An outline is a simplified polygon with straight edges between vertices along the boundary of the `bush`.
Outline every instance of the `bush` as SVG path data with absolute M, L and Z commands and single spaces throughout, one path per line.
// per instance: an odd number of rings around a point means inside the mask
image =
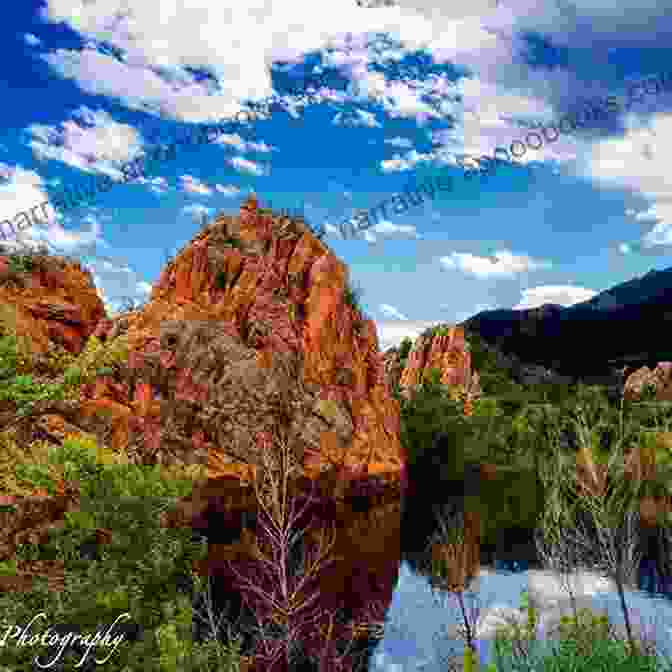
M 35 577 L 32 591 L 19 595 L 0 593 L 0 609 L 9 623 L 26 624 L 39 612 L 47 613 L 50 626 L 68 622 L 68 630 L 93 633 L 117 621 L 113 635 L 125 632 L 125 639 L 107 661 L 105 669 L 115 672 L 228 669 L 210 666 L 215 659 L 223 660 L 222 647 L 214 640 L 201 645 L 192 641 L 192 610 L 189 596 L 178 591 L 179 579 L 186 575 L 198 582 L 192 571 L 193 562 L 206 556 L 207 546 L 191 539 L 192 529 L 169 529 L 160 527 L 160 515 L 178 499 L 189 495 L 192 489 L 191 479 L 162 479 L 159 469 L 126 464 L 121 456 L 98 448 L 94 440 L 66 439 L 61 446 L 50 449 L 50 460 L 66 477 L 77 480 L 80 486 L 80 509 L 65 515 L 65 525 L 52 531 L 48 542 L 39 546 L 24 544 L 19 546 L 15 557 L 0 567 L 0 573 L 11 573 L 25 561 L 60 559 L 67 569 L 63 590 L 48 589 L 45 579 Z M 3 649 L 3 663 L 16 670 L 33 669 L 33 658 L 49 663 L 57 652 L 44 646 L 14 647 L 11 641 Z M 64 649 L 57 669 L 69 671 L 94 668 L 93 658 L 105 659 L 111 651 L 94 648 L 90 651 L 84 668 L 78 665 L 86 650 L 72 645 Z M 80 549 L 91 541 L 93 531 L 98 528 L 112 530 L 112 542 L 101 547 L 97 559 L 83 559 Z M 33 485 L 49 484 L 54 474 L 44 464 L 28 470 Z M 234 657 L 228 654 L 229 670 L 239 669 Z M 131 619 L 118 620 L 126 612 Z
M 407 360 L 409 354 L 413 346 L 413 341 L 408 337 L 404 337 L 399 347 L 399 360 L 401 364 L 402 368 L 405 367 Z
M 216 273 L 215 280 L 215 287 L 222 291 L 226 290 L 227 282 L 227 275 L 226 271 L 220 270 Z
M 235 236 L 228 235 L 230 236 L 226 236 L 222 242 L 223 245 L 233 247 L 237 249 L 242 249 L 242 243 L 241 239 Z
M 114 339 L 103 342 L 95 336 L 90 337 L 81 353 L 75 358 L 66 370 L 64 376 L 67 386 L 71 388 L 92 381 L 102 370 L 107 372 L 103 375 L 110 375 L 109 371 L 113 372 L 126 364 L 129 353 L 127 335 L 121 335 Z
M 7 379 L 0 389 L 0 401 L 8 401 L 13 402 L 16 406 L 16 411 L 18 415 L 25 415 L 29 414 L 35 403 L 39 401 L 61 399 L 65 399 L 65 389 L 62 384 L 54 383 L 43 383 L 34 381 L 32 376 L 28 375 L 17 375 L 12 378 Z
M 9 271 L 15 273 L 29 273 L 35 268 L 35 262 L 30 256 L 22 255 L 11 255 L 9 258 Z

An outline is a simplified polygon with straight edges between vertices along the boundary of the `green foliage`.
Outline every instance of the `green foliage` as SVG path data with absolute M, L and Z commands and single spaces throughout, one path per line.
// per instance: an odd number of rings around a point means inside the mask
M 469 425 L 463 414 L 462 403 L 450 398 L 444 386 L 434 384 L 430 382 L 423 385 L 411 394 L 410 400 L 402 398 L 401 405 L 401 427 L 400 438 L 407 455 L 410 464 L 417 462 L 432 446 L 436 437 L 440 434 L 444 434 L 453 438 L 456 445 L 461 445 L 463 438 L 468 431 Z
M 442 373 L 440 368 L 436 367 L 432 367 L 424 372 L 424 378 L 423 383 L 426 383 L 431 386 L 436 386 L 441 385 L 441 377 Z
M 640 396 L 640 401 L 646 402 L 647 401 L 656 401 L 656 385 L 653 383 L 648 383 L 644 388 Z
M 242 243 L 241 239 L 235 236 L 228 235 L 222 242 L 223 245 L 232 247 L 238 249 L 242 249 Z
M 223 291 L 226 289 L 227 281 L 228 277 L 226 271 L 220 270 L 216 273 L 215 280 L 215 285 L 218 289 Z
M 119 623 L 136 623 L 141 629 L 139 639 L 125 638 L 106 662 L 105 669 L 114 672 L 163 672 L 170 670 L 239 670 L 240 658 L 233 649 L 227 652 L 215 639 L 201 645 L 192 641 L 191 597 L 177 590 L 177 577 L 189 576 L 200 585 L 201 579 L 192 573 L 193 561 L 204 558 L 208 545 L 191 540 L 193 530 L 162 528 L 159 516 L 179 499 L 189 495 L 193 485 L 191 479 L 162 479 L 159 470 L 136 465 L 120 464 L 92 441 L 68 439 L 50 452 L 51 462 L 59 465 L 67 478 L 78 479 L 80 487 L 80 509 L 66 514 L 64 526 L 54 529 L 47 542 L 41 545 L 25 544 L 19 546 L 15 558 L 0 565 L 0 574 L 16 572 L 17 561 L 59 559 L 67 566 L 64 589 L 51 591 L 44 580 L 36 578 L 31 591 L 21 594 L 20 599 L 13 593 L 0 593 L 0 609 L 8 623 L 28 623 L 37 612 L 46 612 L 50 624 L 66 622 L 86 633 L 95 633 L 101 625 L 110 627 L 121 614 L 129 614 L 124 621 L 118 621 L 113 634 L 119 634 Z M 3 663 L 16 670 L 33 669 L 35 655 L 43 661 L 52 661 L 55 651 L 41 646 L 17 647 L 10 641 L 3 649 Z M 82 560 L 78 550 L 82 543 L 89 543 L 95 527 L 112 530 L 112 542 L 101 547 L 98 560 Z M 73 647 L 65 647 L 57 669 L 74 672 L 84 653 Z M 50 482 L 47 469 L 23 464 L 26 474 L 39 486 Z M 103 658 L 111 651 L 93 647 L 87 661 L 94 657 Z
M 127 335 L 120 335 L 113 339 L 103 342 L 95 336 L 90 337 L 81 353 L 77 357 L 69 369 L 75 377 L 75 370 L 79 370 L 82 382 L 88 382 L 96 377 L 96 372 L 103 367 L 118 368 L 126 363 L 129 355 Z
M 508 371 L 500 366 L 495 350 L 487 346 L 484 340 L 477 333 L 465 330 L 465 337 L 470 347 L 472 369 L 478 372 L 481 389 L 485 395 L 494 395 L 515 393 L 521 391 L 521 386 L 517 385 Z
M 9 258 L 9 271 L 15 273 L 27 273 L 32 271 L 35 266 L 35 262 L 30 256 L 22 255 L 11 255 Z
M 405 366 L 410 352 L 413 346 L 413 341 L 408 337 L 404 337 L 400 344 L 399 349 L 399 360 L 403 368 Z
M 431 337 L 435 337 L 446 336 L 450 333 L 450 327 L 447 325 L 437 325 L 431 328 L 430 328 L 428 332 Z
M 19 356 L 16 338 L 11 335 L 0 336 L 0 380 L 12 378 L 16 375 Z
M 34 381 L 32 376 L 28 375 L 17 375 L 5 381 L 0 390 L 0 401 L 12 401 L 17 405 L 17 415 L 24 415 L 29 414 L 35 403 L 45 400 L 63 399 L 65 395 L 63 384 L 53 383 L 42 383 Z

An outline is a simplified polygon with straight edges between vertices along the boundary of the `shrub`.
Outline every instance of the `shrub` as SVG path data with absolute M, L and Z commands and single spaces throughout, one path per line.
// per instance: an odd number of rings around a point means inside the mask
M 440 368 L 436 367 L 433 367 L 428 370 L 424 372 L 423 383 L 426 383 L 432 386 L 436 386 L 441 385 L 441 379 L 442 373 Z
M 225 270 L 220 270 L 216 273 L 215 280 L 215 287 L 223 291 L 226 290 L 227 282 L 227 274 Z
M 35 266 L 35 262 L 30 256 L 22 255 L 11 255 L 9 258 L 9 270 L 13 273 L 27 273 L 32 271 Z
M 32 590 L 18 597 L 11 593 L 0 593 L 0 609 L 9 623 L 27 623 L 39 611 L 48 614 L 50 625 L 70 623 L 69 630 L 94 633 L 101 624 L 109 626 L 123 613 L 130 614 L 130 621 L 117 623 L 113 634 L 119 634 L 124 624 L 125 639 L 106 663 L 106 670 L 117 672 L 228 669 L 209 665 L 215 660 L 224 658 L 216 641 L 199 644 L 193 642 L 190 597 L 178 592 L 178 578 L 185 575 L 197 579 L 192 570 L 193 562 L 204 557 L 208 546 L 191 540 L 192 529 L 167 529 L 160 526 L 160 514 L 179 498 L 188 496 L 193 488 L 190 479 L 162 479 L 157 469 L 125 464 L 110 451 L 100 450 L 94 440 L 66 439 L 62 445 L 50 450 L 51 463 L 70 478 L 77 479 L 80 486 L 80 510 L 67 513 L 64 525 L 53 530 L 48 541 L 43 545 L 21 544 L 14 558 L 0 566 L 0 573 L 12 572 L 23 562 L 58 558 L 67 568 L 64 586 L 57 591 L 49 589 L 44 579 L 35 576 Z M 46 662 L 54 659 L 54 651 L 36 647 L 14 647 L 11 642 L 3 650 L 3 663 L 16 670 L 32 669 L 35 656 Z M 95 528 L 112 530 L 112 542 L 103 547 L 97 560 L 83 559 L 79 548 L 90 541 Z M 57 669 L 75 671 L 85 652 L 72 645 L 64 650 Z M 30 472 L 33 485 L 48 483 L 53 476 L 43 464 Z M 91 666 L 93 657 L 104 658 L 108 653 L 95 648 L 89 652 L 86 665 Z
M 242 249 L 242 243 L 241 239 L 235 236 L 228 235 L 230 236 L 226 236 L 222 242 L 223 245 L 233 247 L 237 249 Z
M 46 400 L 63 399 L 65 396 L 65 391 L 62 384 L 54 383 L 43 383 L 34 381 L 32 376 L 28 375 L 17 375 L 12 378 L 7 379 L 0 389 L 0 401 L 10 401 L 16 404 L 18 415 L 28 415 L 36 402 Z
M 399 360 L 402 367 L 405 367 L 409 354 L 413 346 L 413 341 L 408 337 L 404 337 L 399 347 Z
M 72 363 L 65 371 L 65 378 L 67 386 L 71 388 L 95 379 L 101 370 L 114 370 L 120 368 L 127 362 L 129 353 L 127 335 L 121 335 L 114 339 L 103 342 L 95 336 L 90 337 L 81 353 L 75 358 Z

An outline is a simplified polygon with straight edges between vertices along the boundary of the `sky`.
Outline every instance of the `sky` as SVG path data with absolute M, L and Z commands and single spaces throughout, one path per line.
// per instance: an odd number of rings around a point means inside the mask
M 624 95 L 633 81 L 661 74 L 672 54 L 672 0 L 473 0 L 448 4 L 443 0 L 379 0 L 311 2 L 304 0 L 164 0 L 159 4 L 132 0 L 22 0 L 3 10 L 0 69 L 0 222 L 41 203 L 60 188 L 106 174 L 119 183 L 84 206 L 64 214 L 48 207 L 48 218 L 24 231 L 25 242 L 44 240 L 85 262 L 109 311 L 117 310 L 125 297 L 144 301 L 169 256 L 174 256 L 200 229 L 204 215 L 236 214 L 247 195 L 255 192 L 262 205 L 302 211 L 309 222 L 326 228 L 328 245 L 348 266 L 366 314 L 376 322 L 381 350 L 438 323 L 455 323 L 490 308 L 528 308 L 548 303 L 571 305 L 619 283 L 667 267 L 672 237 L 672 180 L 665 164 L 666 148 L 672 144 L 672 94 L 663 92 L 526 155 L 487 178 L 465 179 L 459 156 L 484 154 L 523 138 L 533 125 L 558 120 L 581 100 Z M 257 119 L 237 121 L 213 142 L 179 152 L 176 160 L 157 163 L 148 176 L 122 184 L 120 166 L 153 147 L 153 137 L 182 137 L 197 125 L 229 119 L 256 104 Z M 338 223 L 437 173 L 453 177 L 453 188 L 398 214 L 392 212 L 352 240 L 341 237 Z

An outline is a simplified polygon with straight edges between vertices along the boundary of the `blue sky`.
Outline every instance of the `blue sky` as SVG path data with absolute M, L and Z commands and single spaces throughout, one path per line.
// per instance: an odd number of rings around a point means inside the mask
M 396 6 L 358 6 L 354 0 L 303 1 L 164 0 L 160 6 L 135 0 L 13 2 L 3 13 L 0 131 L 0 222 L 44 201 L 49 189 L 105 174 L 119 180 L 119 166 L 152 147 L 152 136 L 171 137 L 199 124 L 232 117 L 250 102 L 265 102 L 258 120 L 238 124 L 216 142 L 180 152 L 176 161 L 159 164 L 147 178 L 115 186 L 86 206 L 27 229 L 26 241 L 45 239 L 87 262 L 109 310 L 116 310 L 122 297 L 144 298 L 169 255 L 180 249 L 200 228 L 201 213 L 235 212 L 251 190 L 272 207 L 302 209 L 310 222 L 326 226 L 328 244 L 349 266 L 366 312 L 376 321 L 381 347 L 388 347 L 436 322 L 458 322 L 485 308 L 532 307 L 547 302 L 571 305 L 620 282 L 666 266 L 672 240 L 672 186 L 665 149 L 672 142 L 672 94 L 651 95 L 625 112 L 524 155 L 519 166 L 504 166 L 486 180 L 465 180 L 456 156 L 485 153 L 525 136 L 525 124 L 556 121 L 582 99 L 624 94 L 630 82 L 671 68 L 672 2 L 581 0 L 475 0 L 442 9 L 443 0 L 400 0 Z M 454 176 L 454 189 L 379 223 L 353 240 L 343 240 L 336 227 L 341 221 L 437 171 Z

